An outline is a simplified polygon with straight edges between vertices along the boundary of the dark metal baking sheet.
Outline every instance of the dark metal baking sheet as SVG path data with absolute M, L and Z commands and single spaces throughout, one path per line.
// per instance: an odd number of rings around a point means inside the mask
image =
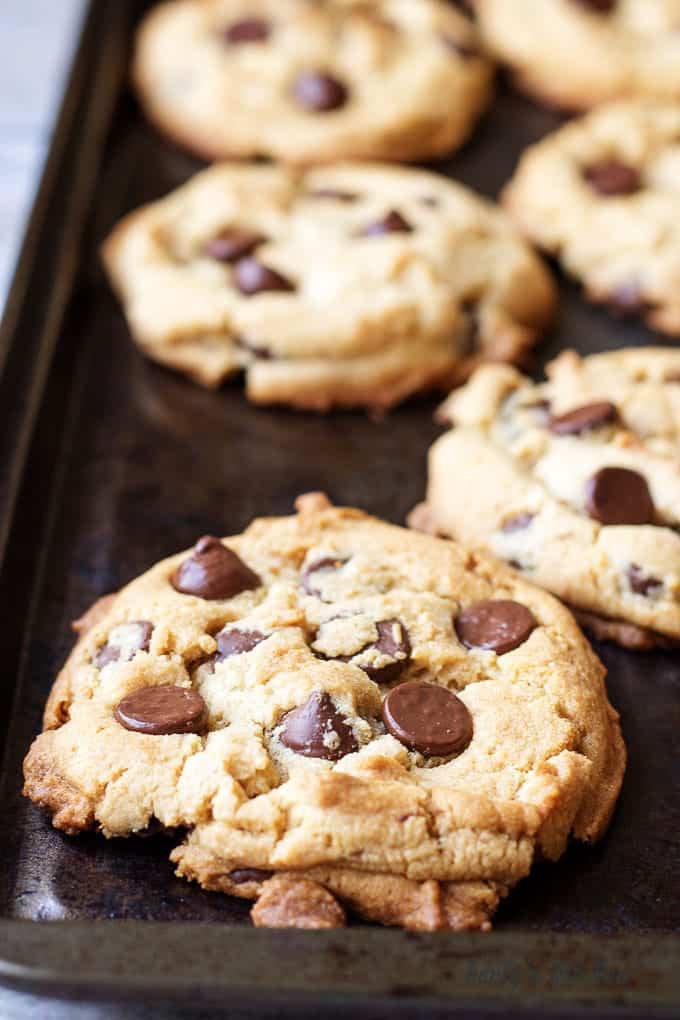
M 0 786 L 0 980 L 65 994 L 147 995 L 154 989 L 174 998 L 207 1001 L 227 994 L 251 1003 L 284 994 L 287 1005 L 352 997 L 353 1007 L 397 1012 L 427 1005 L 602 1008 L 662 1010 L 680 1002 L 677 977 L 679 770 L 673 747 L 680 721 L 680 658 L 669 653 L 634 655 L 603 645 L 611 699 L 621 712 L 630 761 L 621 801 L 608 836 L 597 847 L 574 846 L 558 865 L 539 865 L 500 908 L 494 934 L 418 936 L 360 925 L 329 935 L 256 931 L 248 927 L 248 905 L 176 880 L 166 857 L 171 845 L 165 837 L 107 841 L 94 834 L 69 840 L 20 796 L 20 769 L 52 680 L 73 642 L 68 625 L 92 602 L 205 532 L 236 533 L 255 515 L 290 512 L 297 493 L 322 488 L 338 503 L 354 504 L 398 523 L 424 493 L 426 449 L 438 431 L 432 420 L 435 398 L 414 399 L 378 422 L 358 411 L 318 416 L 250 407 L 238 381 L 213 394 L 145 361 L 131 344 L 123 319 L 99 268 L 96 246 L 120 214 L 179 185 L 200 165 L 158 137 L 142 120 L 124 85 L 131 30 L 145 3 L 103 1 L 92 5 L 0 338 L 0 497 L 4 522 L 0 533 L 1 661 L 0 740 L 6 746 Z M 557 118 L 504 89 L 470 145 L 438 169 L 493 197 L 509 176 L 521 149 L 557 124 Z M 576 287 L 563 280 L 561 319 L 541 351 L 536 367 L 568 343 L 584 352 L 663 340 L 585 304 Z

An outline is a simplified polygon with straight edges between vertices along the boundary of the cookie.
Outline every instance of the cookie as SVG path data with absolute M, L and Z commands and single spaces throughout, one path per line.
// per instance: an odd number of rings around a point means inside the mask
M 547 136 L 524 153 L 514 177 L 504 192 L 503 203 L 524 233 L 541 248 L 558 258 L 565 270 L 582 283 L 590 299 L 605 303 L 620 314 L 639 316 L 655 329 L 680 337 L 680 193 L 677 186 L 680 167 L 680 106 L 641 101 L 605 106 Z
M 520 360 L 551 316 L 555 300 L 554 285 L 546 270 L 501 211 L 455 182 L 425 171 L 387 166 L 347 165 L 302 172 L 258 165 L 220 165 L 204 171 L 169 196 L 128 215 L 103 246 L 107 268 L 124 306 L 133 335 L 148 356 L 183 372 L 204 386 L 215 386 L 244 370 L 248 398 L 258 403 L 281 403 L 321 411 L 335 405 L 391 406 L 416 391 L 459 382 L 480 359 Z
M 174 140 L 207 160 L 264 155 L 299 165 L 349 159 L 414 161 L 449 153 L 464 142 L 490 98 L 493 74 L 492 62 L 483 54 L 472 22 L 442 0 L 224 0 L 175 0 L 158 5 L 144 20 L 138 34 L 132 75 L 139 99 L 148 118 Z
M 193 549 L 158 564 L 81 622 L 81 636 L 49 697 L 43 727 L 25 760 L 25 793 L 52 814 L 53 824 L 71 834 L 96 826 L 108 837 L 141 833 L 152 824 L 189 830 L 185 840 L 170 853 L 178 873 L 210 889 L 258 900 L 253 915 L 256 925 L 338 928 L 348 908 L 376 921 L 422 930 L 487 929 L 498 902 L 529 871 L 536 854 L 557 860 L 571 835 L 586 842 L 601 837 L 619 792 L 625 757 L 617 716 L 607 701 L 602 668 L 567 609 L 501 565 L 450 543 L 380 522 L 356 510 L 334 508 L 319 493 L 300 498 L 296 517 L 257 520 L 242 535 L 223 540 L 204 536 Z
M 430 452 L 427 503 L 413 518 L 414 525 L 487 548 L 532 581 L 553 592 L 576 610 L 583 624 L 598 636 L 635 649 L 673 646 L 680 638 L 680 352 L 658 348 L 638 348 L 581 358 L 573 351 L 565 352 L 547 368 L 548 382 L 536 384 L 508 366 L 485 366 L 442 407 L 442 416 L 456 427 L 437 441 Z
M 680 97 L 680 6 L 676 0 L 511 0 L 472 0 L 482 35 L 489 52 L 509 66 L 520 87 L 543 102 L 570 110 L 581 110 L 621 98 L 654 98 L 677 101 Z

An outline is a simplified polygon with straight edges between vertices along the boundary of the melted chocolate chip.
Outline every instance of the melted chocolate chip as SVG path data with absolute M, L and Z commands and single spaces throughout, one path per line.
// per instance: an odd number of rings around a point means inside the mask
M 264 19 L 254 17 L 239 20 L 233 23 L 225 30 L 224 37 L 229 44 L 235 44 L 261 42 L 267 41 L 271 33 L 271 24 Z
M 349 94 L 347 87 L 335 77 L 319 71 L 307 71 L 299 74 L 293 84 L 293 95 L 299 106 L 309 112 L 327 112 L 338 109 L 344 106 L 348 100 Z
M 229 263 L 248 255 L 268 240 L 265 236 L 256 232 L 231 228 L 223 231 L 207 243 L 205 249 L 205 254 L 217 260 Z
M 320 591 L 313 583 L 312 578 L 315 573 L 333 572 L 342 568 L 349 561 L 345 558 L 326 557 L 319 560 L 314 561 L 305 568 L 301 575 L 300 583 L 304 591 L 309 595 L 320 597 Z
M 528 512 L 520 512 L 508 518 L 506 518 L 502 525 L 501 530 L 504 534 L 510 534 L 521 531 L 526 530 L 530 525 L 534 519 L 535 515 Z
M 243 654 L 252 650 L 269 636 L 258 631 L 238 629 L 227 625 L 216 636 L 217 646 L 216 661 L 222 661 L 233 656 Z
M 357 750 L 358 746 L 352 730 L 340 713 L 327 693 L 316 690 L 309 698 L 305 704 L 286 713 L 282 721 L 281 742 L 287 747 L 301 755 L 335 761 Z
M 207 726 L 208 715 L 206 705 L 200 694 L 194 690 L 172 685 L 165 685 L 142 688 L 124 697 L 114 711 L 114 715 L 119 724 L 129 730 L 145 734 L 158 735 L 189 733 L 203 733 Z
M 473 731 L 472 719 L 466 706 L 459 697 L 441 686 L 417 681 L 412 681 L 393 688 L 384 699 L 382 710 L 383 720 L 388 732 L 407 747 L 428 756 L 444 756 L 463 751 L 471 742 Z
M 455 629 L 460 640 L 466 647 L 493 650 L 500 656 L 515 649 L 527 640 L 537 624 L 533 615 L 526 606 L 511 600 L 487 600 L 475 604 L 462 611 L 455 621 Z
M 181 564 L 171 579 L 174 588 L 184 594 L 194 595 L 207 600 L 214 600 L 231 598 L 243 591 L 257 588 L 262 584 L 261 580 L 233 551 L 222 544 L 219 539 L 211 536 L 204 536 L 197 542 L 192 555 Z
M 308 197 L 319 199 L 327 199 L 336 200 L 340 202 L 348 204 L 357 201 L 360 197 L 357 193 L 334 188 L 320 188 L 308 192 Z
M 586 482 L 586 510 L 591 517 L 606 525 L 640 525 L 653 523 L 655 507 L 645 478 L 637 472 L 622 467 L 603 467 Z
M 112 662 L 123 661 L 130 661 L 138 651 L 148 651 L 149 646 L 154 627 L 149 621 L 132 621 L 125 624 L 120 625 L 112 631 L 107 642 L 98 652 L 94 661 L 96 666 L 100 669 Z
M 296 290 L 295 284 L 286 277 L 252 257 L 246 257 L 241 259 L 236 263 L 234 271 L 234 280 L 239 291 L 246 296 L 252 296 L 264 292 L 272 291 L 279 292 L 291 292 Z
M 615 420 L 617 413 L 616 405 L 608 401 L 600 401 L 581 406 L 559 416 L 551 417 L 548 427 L 553 434 L 560 435 L 573 435 L 598 428 Z
M 615 160 L 608 160 L 585 168 L 583 172 L 585 178 L 592 188 L 602 196 L 611 197 L 633 194 L 641 188 L 640 173 L 634 168 Z
M 391 210 L 382 219 L 371 224 L 361 231 L 361 236 L 368 237 L 380 236 L 391 233 L 409 233 L 413 231 L 413 228 L 407 220 L 396 210 Z
M 627 575 L 631 590 L 640 595 L 647 596 L 650 592 L 663 586 L 663 582 L 659 578 L 645 574 L 642 568 L 639 565 L 632 563 L 628 569 Z
M 230 881 L 237 885 L 253 882 L 263 882 L 271 878 L 274 872 L 270 870 L 251 868 L 239 868 L 229 872 L 227 876 Z

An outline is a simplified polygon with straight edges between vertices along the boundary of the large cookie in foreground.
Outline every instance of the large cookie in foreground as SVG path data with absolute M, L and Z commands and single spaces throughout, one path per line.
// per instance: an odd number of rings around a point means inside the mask
M 290 163 L 305 164 L 347 159 L 423 160 L 451 152 L 465 140 L 490 99 L 493 71 L 491 60 L 482 53 L 475 27 L 470 20 L 441 0 L 244 0 L 174 0 L 153 8 L 138 32 L 133 71 L 134 84 L 146 115 L 167 135 L 205 159 L 268 156 Z
M 182 371 L 204 386 L 215 386 L 244 369 L 248 398 L 259 403 L 281 403 L 320 411 L 335 405 L 387 408 L 418 390 L 460 382 L 481 359 L 518 361 L 535 342 L 555 307 L 555 289 L 547 270 L 501 211 L 459 184 L 429 172 L 385 166 L 346 165 L 302 174 L 274 167 L 224 165 L 205 170 L 172 194 L 127 216 L 104 245 L 104 260 L 124 306 L 133 335 L 147 356 Z
M 491 53 L 510 68 L 521 87 L 540 100 L 570 110 L 586 109 L 619 98 L 650 97 L 677 101 L 680 97 L 680 4 L 674 0 L 508 0 L 471 0 L 485 44 Z
M 617 800 L 626 758 L 616 714 L 607 701 L 602 668 L 567 610 L 503 566 L 449 543 L 380 522 L 355 510 L 333 508 L 319 495 L 299 499 L 297 517 L 257 520 L 239 538 L 200 540 L 194 549 L 156 565 L 91 616 L 48 701 L 44 726 L 25 760 L 25 794 L 52 813 L 54 825 L 72 834 L 96 826 L 107 836 L 129 836 L 156 824 L 190 830 L 171 856 L 180 873 L 208 888 L 259 900 L 252 915 L 257 925 L 337 927 L 348 907 L 374 920 L 420 930 L 487 929 L 500 898 L 528 873 L 537 854 L 558 859 L 571 835 L 587 842 L 601 837 Z
M 427 504 L 412 519 L 414 524 L 486 548 L 571 605 L 595 634 L 638 649 L 675 644 L 680 638 L 680 445 L 680 352 L 661 348 L 635 348 L 581 358 L 573 351 L 565 352 L 547 367 L 548 381 L 537 385 L 507 366 L 482 367 L 465 387 L 450 397 L 439 414 L 456 427 L 436 441 L 430 452 Z
M 559 261 L 564 270 L 583 284 L 588 298 L 605 304 L 620 315 L 640 316 L 649 326 L 673 336 L 680 335 L 680 103 L 642 102 L 615 103 L 572 121 L 525 150 L 514 176 L 503 192 L 503 204 L 521 230 L 534 243 Z

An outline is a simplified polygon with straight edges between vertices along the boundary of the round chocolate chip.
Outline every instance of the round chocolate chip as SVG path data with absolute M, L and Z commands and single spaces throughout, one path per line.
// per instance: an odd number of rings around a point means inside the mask
M 551 417 L 548 426 L 550 431 L 557 435 L 572 435 L 598 428 L 613 421 L 617 415 L 616 405 L 608 401 L 601 401 L 592 403 L 575 408 L 570 411 L 558 416 Z
M 282 721 L 281 742 L 287 747 L 301 755 L 335 761 L 357 750 L 358 746 L 352 730 L 340 713 L 327 693 L 316 690 L 309 698 L 305 704 L 286 713 Z
M 455 620 L 455 629 L 460 640 L 466 647 L 493 650 L 500 656 L 515 649 L 527 640 L 537 624 L 533 615 L 527 607 L 512 600 L 486 600 L 475 604 L 462 611 Z
M 228 262 L 233 262 L 251 253 L 260 245 L 268 241 L 265 236 L 256 232 L 231 228 L 223 231 L 207 243 L 205 249 L 206 255 L 219 261 Z
M 606 525 L 640 525 L 652 523 L 655 515 L 655 507 L 645 478 L 635 471 L 619 467 L 603 467 L 586 482 L 586 509 L 590 516 Z
M 181 564 L 171 579 L 174 588 L 181 593 L 193 595 L 209 600 L 230 599 L 241 592 L 261 587 L 261 579 L 230 549 L 223 545 L 219 539 L 211 536 L 204 536 L 197 542 L 192 555 Z
M 163 685 L 139 689 L 123 698 L 114 711 L 114 715 L 119 724 L 129 730 L 146 734 L 158 735 L 188 733 L 203 733 L 207 726 L 208 716 L 206 704 L 200 694 L 193 690 L 173 685 Z
M 326 112 L 338 109 L 345 105 L 349 97 L 348 89 L 343 83 L 331 75 L 318 71 L 307 71 L 299 74 L 293 84 L 293 95 L 299 106 L 310 112 Z
M 379 236 L 391 233 L 411 233 L 413 229 L 409 222 L 396 210 L 391 210 L 386 214 L 384 218 L 369 225 L 361 231 L 361 236 L 370 237 Z
M 107 643 L 100 649 L 95 658 L 95 665 L 100 669 L 112 662 L 123 661 L 130 661 L 138 651 L 147 651 L 149 646 L 154 627 L 149 621 L 131 621 L 114 628 L 109 635 Z
M 584 171 L 584 177 L 593 189 L 601 195 L 607 197 L 628 195 L 637 192 L 641 186 L 640 174 L 636 169 L 615 160 L 609 160 L 587 167 Z
M 308 192 L 308 197 L 319 199 L 328 199 L 335 200 L 347 204 L 357 201 L 359 197 L 357 193 L 334 188 L 320 188 Z
M 586 8 L 595 13 L 606 14 L 613 12 L 619 0 L 573 0 L 574 3 Z
M 241 258 L 235 265 L 234 278 L 237 287 L 243 295 L 250 296 L 267 291 L 288 292 L 295 291 L 296 287 L 291 281 L 281 274 L 252 257 Z
M 230 881 L 237 885 L 252 882 L 263 882 L 272 877 L 274 871 L 254 868 L 239 868 L 229 872 L 227 876 Z
M 428 756 L 444 756 L 463 751 L 472 740 L 473 728 L 471 715 L 462 700 L 444 687 L 418 681 L 412 681 L 393 688 L 384 699 L 382 710 L 383 721 L 389 733 L 407 747 Z
M 645 574 L 642 568 L 637 564 L 632 563 L 628 569 L 627 574 L 631 590 L 640 595 L 647 596 L 650 592 L 663 586 L 663 582 L 659 578 Z
M 225 30 L 224 36 L 227 42 L 231 44 L 262 42 L 268 41 L 271 31 L 271 24 L 264 19 L 254 17 L 239 20 L 233 23 Z
M 314 584 L 313 578 L 316 573 L 321 574 L 334 572 L 340 569 L 348 562 L 347 558 L 325 557 L 309 564 L 304 570 L 301 575 L 300 582 L 303 589 L 306 593 L 313 596 L 320 597 L 321 593 L 320 589 Z
M 252 630 L 243 630 L 233 627 L 225 626 L 216 637 L 218 647 L 216 655 L 217 661 L 222 661 L 230 657 L 246 653 L 252 650 L 269 636 L 258 631 Z
M 529 527 L 533 520 L 535 515 L 527 512 L 521 512 L 511 516 L 504 521 L 501 527 L 501 531 L 506 534 L 510 534 L 525 530 Z

